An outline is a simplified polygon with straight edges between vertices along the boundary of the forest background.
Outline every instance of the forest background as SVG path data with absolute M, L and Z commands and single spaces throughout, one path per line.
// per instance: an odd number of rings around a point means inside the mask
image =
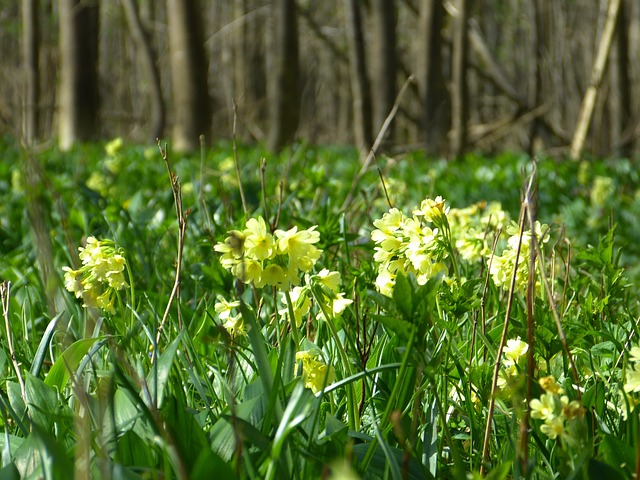
M 153 1 L 149 0 L 4 0 L 0 8 L 0 133 L 31 141 L 57 140 L 64 150 L 79 141 L 125 137 L 126 141 L 146 143 L 168 137 L 175 150 L 197 151 L 201 133 L 208 142 L 230 138 L 234 131 L 239 141 L 264 142 L 272 151 L 297 140 L 317 144 L 353 144 L 367 152 L 398 97 L 398 109 L 383 144 L 394 153 L 415 149 L 450 158 L 472 150 L 490 153 L 506 150 L 579 157 L 585 149 L 595 156 L 629 156 L 640 135 L 640 3 L 630 0 L 511 0 L 507 1 L 367 0 L 322 1 L 296 0 Z M 397 96 L 409 78 L 405 95 Z

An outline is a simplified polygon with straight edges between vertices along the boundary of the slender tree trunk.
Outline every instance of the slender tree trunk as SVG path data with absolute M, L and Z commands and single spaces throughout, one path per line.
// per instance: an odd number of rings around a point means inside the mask
M 300 104 L 299 71 L 299 54 L 296 4 L 294 0 L 272 0 L 272 20 L 270 36 L 269 59 L 270 63 L 268 83 L 269 109 L 269 127 L 268 146 L 270 150 L 277 151 L 294 139 L 299 123 Z
M 89 0 L 59 0 L 60 34 L 60 72 L 59 95 L 59 143 L 61 149 L 68 150 L 76 141 L 84 141 L 94 138 L 98 131 L 99 98 L 97 65 L 98 59 L 99 3 Z
M 373 80 L 372 84 L 373 94 L 374 116 L 373 132 L 380 130 L 393 106 L 395 101 L 396 93 L 397 60 L 396 43 L 396 20 L 397 16 L 395 0 L 371 0 L 373 44 L 372 64 Z M 393 136 L 393 124 L 388 130 L 388 137 Z
M 582 155 L 586 138 L 593 114 L 597 98 L 605 71 L 617 21 L 617 17 L 621 2 L 621 0 L 609 0 L 604 28 L 591 74 L 591 79 L 583 100 L 571 146 L 570 155 L 572 159 L 579 160 Z
M 534 48 L 535 50 L 535 72 L 533 80 L 534 84 L 530 99 L 528 103 L 531 105 L 531 110 L 535 110 L 543 104 L 543 82 L 542 71 L 544 59 L 544 53 L 546 50 L 546 33 L 544 17 L 544 0 L 532 0 L 532 7 L 534 14 L 535 42 Z M 535 154 L 536 142 L 540 135 L 541 124 L 540 120 L 537 116 L 531 123 L 528 146 L 527 147 L 529 155 L 532 156 Z
M 372 111 L 370 86 L 367 74 L 364 43 L 360 5 L 358 0 L 347 0 L 347 31 L 349 43 L 350 79 L 354 120 L 353 124 L 356 143 L 361 152 L 363 160 L 372 144 Z
M 23 24 L 23 65 L 25 77 L 24 85 L 25 91 L 23 102 L 23 139 L 27 145 L 31 144 L 38 139 L 39 132 L 39 100 L 40 96 L 39 81 L 39 47 L 40 37 L 39 33 L 38 10 L 39 3 L 38 0 L 23 0 L 22 6 Z
M 417 81 L 421 104 L 420 113 L 422 137 L 427 153 L 433 154 L 441 150 L 450 121 L 450 106 L 443 73 L 442 50 L 443 41 L 441 33 L 445 11 L 441 0 L 421 0 L 420 7 L 419 45 L 417 61 Z
M 468 0 L 457 1 L 458 13 L 454 18 L 452 64 L 452 80 L 451 93 L 452 115 L 451 152 L 455 158 L 460 158 L 465 152 L 467 144 L 468 130 L 468 86 L 467 81 L 468 47 Z
M 633 148 L 633 140 L 628 131 L 632 120 L 632 99 L 629 66 L 629 1 L 622 0 L 618 17 L 614 49 L 612 53 L 612 65 L 611 72 L 613 91 L 611 98 L 611 139 L 613 143 L 612 147 L 616 155 L 623 157 L 629 156 Z
M 165 119 L 165 111 L 162 93 L 159 69 L 156 64 L 155 57 L 150 42 L 142 24 L 139 11 L 135 0 L 121 0 L 135 45 L 144 69 L 148 77 L 148 81 L 150 88 L 150 113 L 149 117 L 150 129 L 149 141 L 152 142 L 162 137 Z
M 197 0 L 167 0 L 167 8 L 172 89 L 173 119 L 172 133 L 173 147 L 176 151 L 189 152 L 196 151 L 200 145 L 199 135 L 209 136 L 211 127 L 211 108 L 208 87 L 208 62 L 204 47 L 203 28 Z

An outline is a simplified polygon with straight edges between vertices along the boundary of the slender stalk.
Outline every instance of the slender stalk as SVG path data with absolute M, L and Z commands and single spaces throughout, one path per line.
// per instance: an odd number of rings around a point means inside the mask
M 10 306 L 11 282 L 5 280 L 0 286 L 0 300 L 2 305 L 2 309 L 6 327 L 7 341 L 13 366 L 21 389 L 22 400 L 27 404 L 25 385 L 15 353 L 15 349 L 14 348 L 10 322 Z
M 162 331 L 167 321 L 172 304 L 176 302 L 177 308 L 178 326 L 181 330 L 183 326 L 182 316 L 180 306 L 180 283 L 183 258 L 183 253 L 185 241 L 186 225 L 187 220 L 190 210 L 184 211 L 183 207 L 181 191 L 179 180 L 175 173 L 171 169 L 167 153 L 167 147 L 165 143 L 164 148 L 158 140 L 158 147 L 169 174 L 172 191 L 174 198 L 176 213 L 179 228 L 178 235 L 178 255 L 176 263 L 176 271 L 174 283 L 167 306 L 157 332 L 156 339 L 156 343 L 159 343 Z M 155 361 L 158 351 L 154 350 L 152 361 Z

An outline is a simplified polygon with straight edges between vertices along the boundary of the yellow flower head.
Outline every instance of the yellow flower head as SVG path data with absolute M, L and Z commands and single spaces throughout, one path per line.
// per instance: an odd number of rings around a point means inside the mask
M 304 386 L 312 391 L 317 396 L 324 388 L 335 380 L 335 371 L 333 367 L 327 365 L 322 361 L 318 360 L 321 354 L 308 350 L 306 351 L 298 351 L 296 354 L 296 362 L 302 361 Z

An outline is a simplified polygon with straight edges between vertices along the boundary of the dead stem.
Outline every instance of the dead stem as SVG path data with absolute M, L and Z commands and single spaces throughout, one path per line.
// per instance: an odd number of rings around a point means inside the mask
M 160 153 L 164 161 L 168 171 L 175 205 L 178 224 L 179 228 L 178 235 L 178 256 L 176 262 L 176 271 L 174 283 L 169 300 L 162 319 L 157 331 L 156 342 L 156 346 L 159 344 L 162 331 L 167 321 L 172 304 L 176 301 L 177 308 L 178 324 L 180 330 L 182 330 L 183 324 L 180 305 L 180 282 L 183 259 L 183 252 L 185 240 L 186 225 L 190 210 L 184 211 L 183 208 L 181 189 L 179 179 L 172 170 L 168 158 L 166 144 L 162 146 L 159 140 L 157 142 Z M 154 349 L 152 361 L 155 361 L 157 354 L 157 348 Z

